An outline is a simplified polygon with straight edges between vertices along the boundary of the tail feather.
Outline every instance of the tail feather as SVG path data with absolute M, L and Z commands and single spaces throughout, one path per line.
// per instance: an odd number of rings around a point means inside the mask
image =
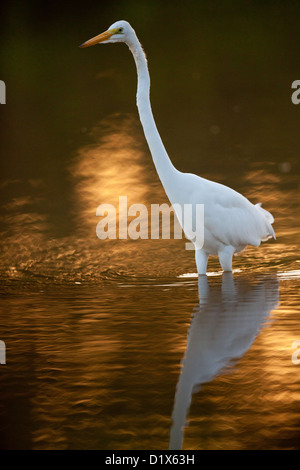
M 263 208 L 262 207 L 262 203 L 257 203 L 255 206 L 258 210 L 264 214 L 270 224 L 273 224 L 274 222 L 274 218 L 271 213 L 266 210 Z
M 259 203 L 254 206 L 259 210 L 259 212 L 263 214 L 269 224 L 268 223 L 269 227 L 270 233 L 266 234 L 268 235 L 261 240 L 264 241 L 265 241 L 273 237 L 276 241 L 276 236 L 273 228 L 271 224 L 275 223 L 274 222 L 274 218 L 271 213 L 266 210 L 263 208 L 262 207 L 262 203 Z

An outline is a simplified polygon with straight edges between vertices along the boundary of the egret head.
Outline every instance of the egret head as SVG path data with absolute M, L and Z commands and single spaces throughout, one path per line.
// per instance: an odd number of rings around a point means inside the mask
M 131 40 L 135 33 L 133 29 L 127 21 L 122 20 L 116 22 L 109 27 L 108 30 L 98 35 L 83 43 L 80 47 L 82 48 L 92 46 L 100 43 L 107 44 L 107 43 L 124 42 L 130 44 Z

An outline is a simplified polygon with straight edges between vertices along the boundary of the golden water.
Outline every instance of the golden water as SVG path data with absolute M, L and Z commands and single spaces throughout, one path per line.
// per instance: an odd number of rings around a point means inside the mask
M 95 33 L 90 14 L 82 19 L 80 35 L 77 28 L 79 17 L 71 16 L 68 32 L 61 23 L 55 23 L 55 31 L 35 29 L 31 9 L 27 16 L 7 7 L 7 24 L 14 28 L 15 35 L 7 35 L 0 51 L 8 93 L 7 105 L 1 107 L 1 154 L 3 169 L 0 184 L 1 200 L 0 339 L 6 343 L 6 364 L 0 364 L 0 446 L 7 449 L 299 449 L 300 430 L 300 365 L 292 362 L 293 342 L 300 339 L 299 110 L 290 100 L 290 84 L 297 78 L 296 15 L 288 9 L 269 12 L 266 6 L 224 15 L 226 11 L 204 10 L 195 4 L 183 17 L 179 5 L 170 17 L 176 18 L 162 43 L 165 13 L 157 2 L 150 2 L 158 33 L 153 38 L 153 23 L 146 25 L 141 11 L 130 1 L 126 7 L 148 53 L 152 82 L 152 102 L 159 129 L 173 162 L 180 170 L 192 172 L 235 188 L 255 203 L 259 202 L 274 215 L 277 238 L 234 258 L 234 275 L 222 275 L 217 258 L 210 259 L 208 278 L 196 278 L 193 252 L 185 250 L 185 240 L 98 240 L 96 208 L 103 203 L 117 204 L 120 196 L 128 196 L 128 205 L 141 202 L 150 210 L 151 204 L 167 202 L 150 157 L 135 110 L 135 67 L 125 47 L 111 46 L 83 51 L 74 47 Z M 183 39 L 175 31 L 188 24 Z M 103 25 L 99 19 L 99 33 L 118 17 Z M 116 14 L 107 7 L 105 19 Z

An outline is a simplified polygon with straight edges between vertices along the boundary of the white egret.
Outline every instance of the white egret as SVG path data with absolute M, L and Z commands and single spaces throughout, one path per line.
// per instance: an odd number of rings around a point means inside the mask
M 88 47 L 100 43 L 106 44 L 111 43 L 124 42 L 130 48 L 136 64 L 138 81 L 137 90 L 137 106 L 144 132 L 159 178 L 172 205 L 178 205 L 183 208 L 186 203 L 194 207 L 198 204 L 204 204 L 204 243 L 200 245 L 195 240 L 195 234 L 187 232 L 184 226 L 185 236 L 194 242 L 197 270 L 199 274 L 206 274 L 208 257 L 212 255 L 218 255 L 223 271 L 232 271 L 232 255 L 241 251 L 248 245 L 259 246 L 261 242 L 275 236 L 272 225 L 274 218 L 270 213 L 262 208 L 260 203 L 255 205 L 239 193 L 228 187 L 195 175 L 178 171 L 173 165 L 164 147 L 153 117 L 150 101 L 150 78 L 145 54 L 134 30 L 127 21 L 118 21 L 110 26 L 108 30 L 83 43 L 80 47 Z

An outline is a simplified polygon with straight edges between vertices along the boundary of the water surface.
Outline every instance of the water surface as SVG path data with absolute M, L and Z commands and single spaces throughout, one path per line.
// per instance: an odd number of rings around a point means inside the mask
M 298 78 L 299 10 L 295 2 L 270 8 L 257 2 L 239 9 L 232 1 L 228 10 L 209 1 L 205 7 L 191 1 L 189 9 L 178 6 L 168 11 L 170 30 L 165 34 L 166 8 L 159 2 L 146 2 L 143 7 L 132 1 L 113 7 L 93 4 L 89 13 L 78 11 L 61 22 L 61 10 L 51 9 L 51 21 L 40 26 L 44 15 L 29 1 L 27 10 L 6 6 L 6 21 L 0 53 L 8 93 L 6 106 L 1 106 L 1 196 L 0 339 L 6 343 L 6 364 L 0 364 L 0 447 L 7 449 L 299 449 L 300 425 L 300 365 L 292 361 L 295 341 L 300 340 L 299 109 L 291 103 L 291 83 Z M 167 202 L 146 145 L 135 107 L 135 68 L 127 48 L 118 45 L 79 50 L 77 46 L 123 16 L 133 23 L 147 52 L 152 80 L 152 104 L 157 123 L 175 167 L 226 184 L 273 213 L 277 239 L 249 249 L 234 259 L 234 275 L 223 275 L 216 257 L 209 260 L 208 277 L 196 277 L 193 252 L 185 250 L 185 240 L 98 240 L 96 208 L 103 203 L 118 205 L 119 196 L 127 196 L 129 205 L 142 202 L 150 211 L 151 204 Z

